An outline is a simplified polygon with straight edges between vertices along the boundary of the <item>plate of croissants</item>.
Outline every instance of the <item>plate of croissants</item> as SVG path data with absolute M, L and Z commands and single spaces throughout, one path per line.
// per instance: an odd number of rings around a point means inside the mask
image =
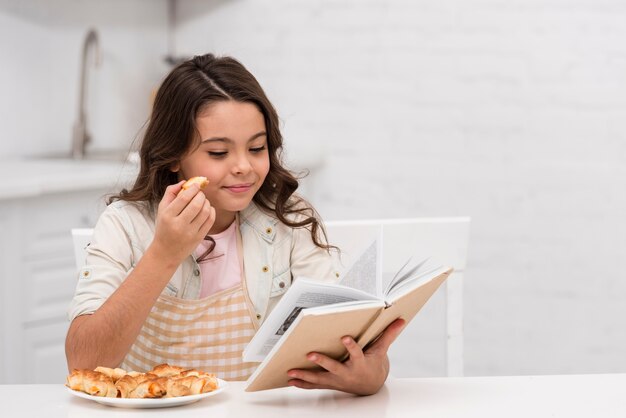
M 69 392 L 76 396 L 94 401 L 105 405 L 129 408 L 157 408 L 178 406 L 196 402 L 206 397 L 213 396 L 225 390 L 228 384 L 214 375 L 202 371 L 164 364 L 154 367 L 151 371 L 143 373 L 116 368 L 97 367 L 93 370 L 73 370 L 67 378 L 66 382 Z

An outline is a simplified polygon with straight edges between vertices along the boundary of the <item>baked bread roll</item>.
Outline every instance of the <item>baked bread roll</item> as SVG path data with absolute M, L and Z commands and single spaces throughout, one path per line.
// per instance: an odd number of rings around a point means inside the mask
M 199 394 L 209 392 L 215 390 L 217 387 L 216 381 L 214 386 L 212 379 L 194 376 L 189 376 L 177 379 L 176 382 L 185 386 L 189 388 L 192 394 Z
M 201 371 L 194 369 L 189 369 L 180 372 L 180 377 L 194 376 L 199 377 L 214 377 L 214 375 Z
M 115 383 L 124 376 L 128 374 L 127 373 L 124 369 L 118 368 L 113 369 L 105 367 L 97 367 L 94 371 L 102 373 L 111 378 L 113 381 Z
M 198 184 L 199 188 L 202 189 L 207 186 L 209 182 L 207 178 L 205 177 L 199 176 L 195 176 L 197 177 L 193 177 L 188 180 L 182 185 L 182 189 L 185 190 L 189 188 L 194 184 Z
M 73 370 L 71 374 L 67 377 L 66 385 L 74 390 L 81 391 L 93 396 L 104 397 L 117 397 L 117 390 L 111 378 L 97 371 L 85 370 Z
M 166 390 L 166 395 L 163 397 L 169 398 L 173 397 L 177 397 L 191 395 L 191 390 L 187 387 L 179 383 L 175 380 L 167 377 L 164 377 L 156 379 L 160 384 L 164 386 Z
M 151 380 L 158 379 L 156 378 L 160 377 L 150 372 L 146 373 L 142 373 L 134 372 L 133 376 L 137 382 L 139 384 L 140 384 L 146 381 Z
M 155 375 L 159 377 L 166 377 L 178 375 L 185 371 L 185 369 L 181 367 L 177 366 L 171 366 L 168 364 L 161 364 L 154 367 L 150 373 Z
M 214 390 L 218 388 L 218 382 L 216 377 L 214 374 L 210 374 L 205 372 L 193 369 L 180 372 L 180 376 L 185 377 L 196 377 L 200 378 L 203 382 L 203 388 L 202 386 L 203 393 Z
M 124 398 L 145 398 L 178 397 L 209 392 L 218 389 L 218 381 L 215 375 L 198 370 L 184 368 L 167 364 L 160 364 L 147 373 L 132 371 L 127 372 L 119 368 L 98 367 L 94 370 L 74 370 L 67 378 L 66 385 L 73 390 L 81 391 L 94 396 L 100 396 Z
M 134 389 L 138 386 L 137 380 L 128 374 L 118 380 L 115 384 L 118 391 L 118 397 L 123 398 L 129 398 Z
M 147 380 L 137 385 L 135 389 L 131 391 L 129 397 L 134 398 L 159 398 L 165 396 L 167 392 L 165 386 L 160 382 L 156 379 L 150 379 L 152 380 Z

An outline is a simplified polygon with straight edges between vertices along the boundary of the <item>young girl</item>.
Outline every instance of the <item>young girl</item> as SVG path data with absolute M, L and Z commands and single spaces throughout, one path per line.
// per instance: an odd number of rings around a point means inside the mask
M 114 196 L 97 223 L 69 312 L 72 321 L 65 343 L 69 369 L 105 366 L 145 372 L 161 362 L 204 369 L 228 380 L 247 379 L 257 364 L 241 362 L 242 350 L 294 278 L 301 275 L 321 280 L 335 280 L 338 276 L 334 256 L 322 239 L 322 227 L 312 206 L 294 194 L 299 182 L 281 164 L 282 139 L 276 112 L 254 77 L 235 59 L 206 54 L 180 64 L 165 79 L 156 96 L 150 121 L 140 150 L 141 168 L 133 188 Z M 364 353 L 350 336 L 342 340 L 351 355 L 343 364 L 318 353 L 309 353 L 307 358 L 322 367 L 324 371 L 290 370 L 290 384 L 303 388 L 330 388 L 360 394 L 376 393 L 388 375 L 387 349 L 404 325 L 399 319 Z M 209 182 L 202 190 L 197 184 L 183 191 L 184 180 L 196 176 L 205 176 Z

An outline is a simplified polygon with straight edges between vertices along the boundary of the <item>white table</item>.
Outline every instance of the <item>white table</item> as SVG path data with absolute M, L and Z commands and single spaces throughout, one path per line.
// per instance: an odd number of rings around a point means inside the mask
M 243 383 L 232 381 L 227 391 L 193 404 L 171 408 L 144 410 L 123 409 L 104 406 L 72 396 L 63 385 L 0 385 L 0 396 L 3 417 L 145 417 L 175 416 L 180 417 L 249 417 L 253 418 L 276 417 L 320 418 L 347 417 L 394 417 L 481 417 L 533 417 L 626 417 L 626 374 L 606 374 L 598 375 L 486 377 L 390 379 L 378 394 L 367 397 L 358 397 L 334 391 L 307 391 L 290 388 L 252 393 L 243 392 Z

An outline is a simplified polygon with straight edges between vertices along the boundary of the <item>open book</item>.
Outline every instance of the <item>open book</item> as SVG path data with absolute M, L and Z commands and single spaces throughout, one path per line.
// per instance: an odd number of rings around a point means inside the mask
M 347 359 L 347 352 L 341 341 L 341 337 L 351 335 L 363 349 L 372 343 L 392 321 L 401 317 L 408 322 L 413 318 L 451 273 L 451 267 L 429 266 L 426 260 L 413 265 L 407 262 L 391 281 L 381 297 L 365 291 L 347 286 L 310 280 L 306 278 L 297 278 L 267 318 L 243 352 L 243 361 L 248 362 L 262 362 L 246 383 L 246 391 L 257 391 L 287 386 L 288 379 L 287 371 L 294 368 L 319 368 L 316 364 L 307 360 L 306 355 L 313 351 L 322 353 L 339 360 Z M 344 276 L 343 283 L 358 272 L 363 276 L 369 274 L 380 275 L 376 254 L 377 245 L 376 241 L 362 253 Z M 370 268 L 363 269 L 368 264 Z

